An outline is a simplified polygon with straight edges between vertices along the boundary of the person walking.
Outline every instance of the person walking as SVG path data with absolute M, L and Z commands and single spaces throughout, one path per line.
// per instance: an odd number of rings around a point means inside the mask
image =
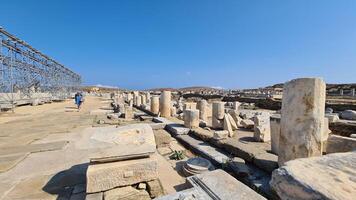
M 74 97 L 75 101 L 76 106 L 77 104 L 78 113 L 80 109 L 81 107 L 81 105 L 83 101 L 82 97 L 83 98 L 81 94 L 78 92 L 75 94 L 75 99 Z

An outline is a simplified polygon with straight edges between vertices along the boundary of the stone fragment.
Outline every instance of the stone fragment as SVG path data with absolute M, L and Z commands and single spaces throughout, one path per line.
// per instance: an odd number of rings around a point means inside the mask
M 101 192 L 97 193 L 86 194 L 86 196 L 85 200 L 103 200 L 103 193 Z
M 229 135 L 229 132 L 225 130 L 220 130 L 222 131 L 214 131 L 214 135 L 213 138 L 217 140 L 227 139 Z
M 234 102 L 233 103 L 233 109 L 236 111 L 238 111 L 241 104 L 240 102 L 236 101 Z
M 243 119 L 242 121 L 241 119 L 241 124 L 244 128 L 249 129 L 253 129 L 254 127 L 254 122 L 252 120 L 248 119 Z
M 159 106 L 160 113 L 162 117 L 170 117 L 171 115 L 171 92 L 169 91 L 162 91 L 160 99 L 160 108 Z
M 126 186 L 128 187 L 122 187 L 107 191 L 104 194 L 104 199 L 107 200 L 151 200 L 151 199 L 148 193 L 144 190 L 138 190 L 130 186 Z
M 326 152 L 327 154 L 334 153 L 347 152 L 356 150 L 356 138 L 339 136 L 340 135 L 330 135 L 328 139 L 327 138 L 326 148 Z
M 197 103 L 193 102 L 185 102 L 183 107 L 183 111 L 188 110 L 186 109 L 192 110 L 196 110 L 197 108 Z
M 279 142 L 279 151 L 278 162 L 280 166 L 284 164 L 287 161 L 299 158 L 317 156 L 321 156 L 322 150 L 321 139 L 324 128 L 325 102 L 325 95 L 326 89 L 325 82 L 318 78 L 302 78 L 300 79 L 296 79 L 288 82 L 284 85 L 281 115 L 281 132 Z
M 188 109 L 184 111 L 184 123 L 185 127 L 192 129 L 195 128 L 199 127 L 199 110 L 192 110 Z
M 150 110 L 152 113 L 157 115 L 159 112 L 159 97 L 157 96 L 152 96 L 151 99 L 151 105 Z
M 226 113 L 226 115 L 230 122 L 233 130 L 237 130 L 238 128 L 237 124 L 233 117 L 228 113 L 227 115 Z
M 239 115 L 239 112 L 235 110 L 229 110 L 228 112 L 235 122 L 238 128 L 239 127 L 241 126 L 241 120 L 242 120 Z
M 147 189 L 149 193 L 151 198 L 156 198 L 164 195 L 164 191 L 161 183 L 159 179 L 155 179 L 155 180 L 147 182 Z
M 250 172 L 249 173 L 249 168 L 246 166 L 245 161 L 246 160 L 242 160 L 244 159 L 238 157 L 234 157 L 231 161 L 229 161 L 230 166 L 232 166 L 231 168 L 233 169 L 235 174 L 236 174 L 240 177 L 244 177 L 248 176 Z
M 147 185 L 145 184 L 147 183 L 139 183 L 137 187 L 137 189 L 142 190 L 146 190 Z
M 201 157 L 194 157 L 196 158 L 191 158 L 187 160 L 183 166 L 183 169 L 184 173 L 186 176 L 190 176 L 203 173 L 209 171 L 214 170 L 214 167 L 209 160 L 206 159 Z
M 331 114 L 325 114 L 325 117 L 328 118 L 329 122 L 334 123 L 332 122 L 336 122 L 340 120 L 338 114 L 337 113 L 333 113 Z
M 342 112 L 341 112 L 340 116 L 342 119 L 351 120 L 356 120 L 356 111 L 352 110 L 346 110 Z
M 351 152 L 347 153 L 342 153 L 330 154 L 320 157 L 315 157 L 298 159 L 286 162 L 284 166 L 272 172 L 272 178 L 270 184 L 273 189 L 281 199 L 323 199 L 346 200 L 350 200 L 355 198 L 356 190 L 355 178 L 356 170 L 356 152 Z
M 207 101 L 203 99 L 204 100 L 200 100 L 197 105 L 197 107 L 200 113 L 199 112 L 200 116 L 199 114 L 201 120 L 206 121 L 208 121 L 208 110 L 207 112 L 208 107 L 208 103 Z
M 215 129 L 218 129 L 223 128 L 223 124 L 224 114 L 224 102 L 214 102 L 213 105 L 212 127 Z
M 171 109 L 171 115 L 172 117 L 176 117 L 177 115 L 177 111 L 176 107 L 172 106 Z
M 270 117 L 271 135 L 271 150 L 274 154 L 278 155 L 279 144 L 280 132 L 280 122 L 281 118 L 280 114 L 275 114 Z
M 255 117 L 254 118 L 254 139 L 259 142 L 267 142 L 271 140 L 271 134 L 270 119 L 270 115 L 268 114 L 256 113 Z
M 223 122 L 223 129 L 227 131 L 228 131 L 228 135 L 229 137 L 233 137 L 234 134 L 231 123 L 228 116 L 226 115 L 228 114 L 225 114 Z
M 134 114 L 131 106 L 125 106 L 125 119 L 133 119 L 134 118 Z
M 332 114 L 333 113 L 333 109 L 328 107 L 328 108 L 325 109 L 325 114 Z
M 129 160 L 124 161 L 107 163 L 99 164 L 93 164 L 89 165 L 87 172 L 87 193 L 92 193 L 104 191 L 119 187 L 131 185 L 142 182 L 154 180 L 158 177 L 157 170 L 157 163 L 156 159 L 152 158 L 145 158 L 141 159 Z

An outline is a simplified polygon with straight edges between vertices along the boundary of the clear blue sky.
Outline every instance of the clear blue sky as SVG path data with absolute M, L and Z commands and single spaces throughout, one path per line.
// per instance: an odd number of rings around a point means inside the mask
M 0 25 L 38 49 L 82 75 L 85 84 L 98 84 L 140 89 L 157 87 L 220 86 L 226 88 L 253 88 L 286 81 L 293 78 L 314 76 L 323 77 L 328 83 L 343 83 L 356 82 L 356 0 L 227 0 L 115 0 L 109 1 L 73 0 L 1 0 Z

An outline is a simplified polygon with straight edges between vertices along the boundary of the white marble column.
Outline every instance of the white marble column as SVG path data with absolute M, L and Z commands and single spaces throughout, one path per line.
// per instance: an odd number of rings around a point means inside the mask
M 281 116 L 281 130 L 279 142 L 279 153 L 278 162 L 280 166 L 286 162 L 293 159 L 317 156 L 321 156 L 322 152 L 322 144 L 321 142 L 324 129 L 325 101 L 326 91 L 326 86 L 324 81 L 318 78 L 300 78 L 285 83 L 283 93 Z
M 169 91 L 162 91 L 160 99 L 160 112 L 162 117 L 170 117 L 171 115 L 171 92 Z

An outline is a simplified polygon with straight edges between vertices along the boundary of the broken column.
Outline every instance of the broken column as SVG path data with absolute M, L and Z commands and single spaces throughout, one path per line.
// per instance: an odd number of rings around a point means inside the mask
M 157 96 L 152 96 L 151 99 L 151 107 L 150 109 L 153 114 L 158 114 L 159 112 L 159 97 Z
M 142 105 L 146 105 L 147 103 L 146 95 L 144 94 L 142 94 L 141 97 L 141 103 Z
M 137 105 L 137 96 L 139 96 L 139 92 L 137 91 L 133 91 L 133 105 Z
M 216 129 L 222 128 L 223 126 L 223 121 L 225 112 L 224 111 L 224 102 L 213 102 L 213 106 L 212 113 L 213 111 L 212 122 L 212 127 Z
M 234 102 L 233 103 L 233 109 L 236 111 L 238 111 L 239 107 L 241 104 L 240 102 L 236 101 Z
M 278 162 L 280 166 L 284 164 L 287 161 L 299 158 L 317 156 L 321 156 L 322 152 L 321 137 L 324 130 L 323 126 L 324 122 L 325 102 L 325 95 L 326 89 L 325 82 L 318 78 L 300 78 L 288 82 L 284 85 L 281 115 L 281 130 L 279 144 L 279 151 Z
M 351 91 L 351 96 L 355 96 L 355 88 L 352 88 Z
M 134 105 L 138 106 L 141 106 L 142 102 L 141 96 L 139 95 L 137 95 L 136 98 L 136 104 Z
M 199 110 L 196 110 L 188 109 L 184 111 L 184 123 L 185 127 L 190 128 L 195 128 L 199 127 Z
M 270 118 L 270 114 L 268 113 L 259 112 L 261 113 L 256 113 L 256 115 L 254 117 L 254 139 L 259 142 L 267 142 L 271 140 L 271 133 Z
M 207 101 L 203 99 L 204 100 L 200 100 L 197 105 L 198 109 L 200 113 L 199 112 L 200 119 L 206 122 L 207 122 L 208 117 L 207 116 L 208 103 Z
M 162 91 L 160 101 L 160 108 L 159 106 L 160 112 L 162 117 L 170 117 L 171 115 L 171 92 L 169 91 Z

